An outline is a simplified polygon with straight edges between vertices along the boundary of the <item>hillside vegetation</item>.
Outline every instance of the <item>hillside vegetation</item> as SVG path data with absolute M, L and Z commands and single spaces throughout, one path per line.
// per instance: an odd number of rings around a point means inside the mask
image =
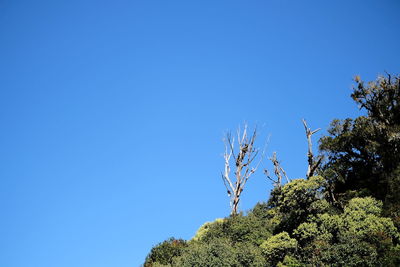
M 319 140 L 320 155 L 323 160 L 313 175 L 307 178 L 292 180 L 284 184 L 276 184 L 270 195 L 268 202 L 258 204 L 245 214 L 241 213 L 203 224 L 191 240 L 169 239 L 153 247 L 144 263 L 144 267 L 178 266 L 400 266 L 400 76 L 385 76 L 367 84 L 356 76 L 354 90 L 351 96 L 365 114 L 354 119 L 333 120 L 326 136 Z

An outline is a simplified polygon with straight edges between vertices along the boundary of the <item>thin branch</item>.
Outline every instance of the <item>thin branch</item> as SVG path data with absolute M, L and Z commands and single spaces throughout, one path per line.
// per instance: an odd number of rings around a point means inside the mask
M 282 167 L 281 167 L 280 163 L 277 158 L 276 153 L 275 151 L 272 156 L 272 157 L 269 158 L 273 164 L 274 168 L 274 173 L 277 178 L 276 180 L 272 179 L 269 174 L 268 171 L 269 170 L 264 170 L 264 172 L 268 179 L 269 179 L 274 182 L 274 186 L 276 186 L 280 187 L 282 184 L 282 175 L 285 177 L 287 182 L 288 182 L 289 184 L 290 180 L 286 174 L 286 173 Z
M 245 185 L 251 176 L 251 175 L 255 173 L 260 162 L 259 161 L 255 167 L 251 166 L 259 154 L 259 150 L 254 147 L 257 134 L 256 127 L 250 138 L 248 135 L 248 128 L 245 123 L 242 133 L 240 127 L 237 132 L 237 140 L 236 145 L 238 146 L 235 154 L 234 144 L 235 142 L 230 133 L 226 133 L 225 144 L 225 151 L 224 155 L 225 163 L 225 170 L 224 174 L 221 174 L 225 187 L 230 197 L 231 211 L 231 215 L 236 215 L 241 194 Z M 230 171 L 230 163 L 235 163 L 235 168 L 233 181 L 229 176 Z
M 321 129 L 319 128 L 313 131 L 308 127 L 306 122 L 305 119 L 302 119 L 303 124 L 305 129 L 308 145 L 308 154 L 307 152 L 308 166 L 306 176 L 308 178 L 309 178 L 314 175 L 322 161 L 322 157 L 318 157 L 320 158 L 316 161 L 315 162 L 314 157 L 312 149 L 312 135 L 319 131 Z
M 235 154 L 234 153 L 234 148 L 233 144 L 234 142 L 234 138 L 231 138 L 231 133 L 227 133 L 226 136 L 227 134 L 226 140 L 228 141 L 230 148 L 231 153 L 232 153 L 234 158 L 236 158 Z

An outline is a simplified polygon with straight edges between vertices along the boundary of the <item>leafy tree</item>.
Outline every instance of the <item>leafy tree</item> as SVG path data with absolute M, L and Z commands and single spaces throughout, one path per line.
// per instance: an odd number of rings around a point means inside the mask
M 321 214 L 302 224 L 294 231 L 294 236 L 299 242 L 299 255 L 306 264 L 319 265 L 324 264 L 332 266 L 375 266 L 382 265 L 386 261 L 387 255 L 394 248 L 394 244 L 399 240 L 400 235 L 390 218 L 381 217 L 382 207 L 382 202 L 369 197 L 364 198 L 353 198 L 344 208 L 344 212 L 340 214 L 331 214 L 327 213 Z
M 209 242 L 211 240 L 221 238 L 225 238 L 229 240 L 235 244 L 242 242 L 247 242 L 257 246 L 261 244 L 266 239 L 271 236 L 271 229 L 268 224 L 268 221 L 258 217 L 250 213 L 250 214 L 246 216 L 242 215 L 238 215 L 233 217 L 229 217 L 223 220 L 218 220 L 212 223 L 207 224 L 201 227 L 195 237 L 194 240 L 205 242 Z
M 263 266 L 267 266 L 267 264 L 266 260 L 262 254 L 262 251 L 259 246 L 254 245 L 252 242 L 242 242 L 237 244 L 236 243 L 235 248 L 237 251 L 237 258 L 239 265 L 237 266 L 252 266 L 256 267 Z
M 207 222 L 202 225 L 198 230 L 193 238 L 194 241 L 199 241 L 206 237 L 207 236 L 212 235 L 209 233 L 210 229 L 215 230 L 213 229 L 218 228 L 218 226 L 224 222 L 224 219 L 218 218 L 220 219 L 217 219 L 213 222 Z
M 323 211 L 318 205 L 322 205 L 327 202 L 322 200 L 322 191 L 325 180 L 320 176 L 314 176 L 307 180 L 303 179 L 296 179 L 280 188 L 275 188 L 271 193 L 271 197 L 269 202 L 269 206 L 277 211 L 280 221 L 275 230 L 275 232 L 285 231 L 290 232 L 303 222 L 311 215 Z
M 223 266 L 233 266 L 238 264 L 236 256 L 235 250 L 231 244 L 227 239 L 215 239 L 211 241 L 206 243 L 200 242 L 193 242 L 186 250 L 181 257 L 177 258 L 175 262 L 175 266 L 189 267 Z
M 267 240 L 263 242 L 260 246 L 266 258 L 268 263 L 272 265 L 276 265 L 279 261 L 283 260 L 285 256 L 289 254 L 294 253 L 297 247 L 297 243 L 298 243 L 296 239 L 291 238 L 287 232 L 282 232 L 278 234 L 271 237 Z
M 191 267 L 220 266 L 231 266 L 235 267 L 246 266 L 266 266 L 265 260 L 261 253 L 261 250 L 256 246 L 250 243 L 242 242 L 235 245 L 230 240 L 223 238 L 219 238 L 208 241 L 210 242 L 191 242 L 189 246 L 181 256 L 175 259 L 173 266 Z
M 366 116 L 361 116 L 355 119 L 334 120 L 329 130 L 329 136 L 323 137 L 320 141 L 320 148 L 327 156 L 328 160 L 325 166 L 325 177 L 333 184 L 336 196 L 341 197 L 345 201 L 355 195 L 360 196 L 371 195 L 376 198 L 385 201 L 385 205 L 399 207 L 400 202 L 399 196 L 400 140 L 400 76 L 391 77 L 389 74 L 387 77 L 379 77 L 376 81 L 365 84 L 357 75 L 355 80 L 357 84 L 353 92 L 352 97 L 362 110 L 366 111 Z
M 288 255 L 286 255 L 283 260 L 283 261 L 278 263 L 277 266 L 278 267 L 302 267 L 306 265 L 304 264 L 302 264 L 299 260 L 292 256 Z
M 183 250 L 187 245 L 186 241 L 179 239 L 171 238 L 157 245 L 152 248 L 149 254 L 146 258 L 144 265 L 144 267 L 153 267 L 163 265 L 167 265 L 172 264 L 173 258 L 181 255 Z

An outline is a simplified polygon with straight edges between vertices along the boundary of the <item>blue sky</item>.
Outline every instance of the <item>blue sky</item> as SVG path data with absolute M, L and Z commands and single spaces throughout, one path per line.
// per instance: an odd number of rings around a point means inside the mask
M 354 74 L 370 81 L 385 71 L 398 74 L 400 67 L 400 22 L 398 1 L 178 1 L 1 1 L 0 6 L 0 237 L 0 267 L 73 267 L 139 266 L 152 246 L 171 236 L 190 239 L 201 224 L 229 214 L 229 203 L 220 176 L 223 166 L 223 134 L 247 121 L 250 126 L 259 125 L 259 147 L 269 138 L 266 155 L 276 152 L 290 178 L 304 177 L 306 170 L 306 143 L 301 118 L 306 118 L 311 128 L 323 128 L 317 137 L 324 133 L 332 119 L 358 116 L 359 112 L 349 97 Z M 253 176 L 243 194 L 241 209 L 248 210 L 257 202 L 267 200 L 271 184 L 260 172 Z M 261 168 L 271 168 L 266 161 Z

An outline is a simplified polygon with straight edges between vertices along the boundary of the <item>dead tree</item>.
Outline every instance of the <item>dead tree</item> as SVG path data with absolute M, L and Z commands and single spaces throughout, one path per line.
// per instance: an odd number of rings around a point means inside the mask
M 306 122 L 303 118 L 303 123 L 305 130 L 308 143 L 308 151 L 307 155 L 308 161 L 308 167 L 306 175 L 307 178 L 311 178 L 318 169 L 320 165 L 322 160 L 322 156 L 318 156 L 315 160 L 314 157 L 312 149 L 312 135 L 319 131 L 321 129 L 319 128 L 313 131 L 311 131 L 310 127 L 309 129 Z
M 280 163 L 277 158 L 276 153 L 277 152 L 274 152 L 272 157 L 269 158 L 273 164 L 274 168 L 274 173 L 276 177 L 276 179 L 273 179 L 269 174 L 268 170 L 264 170 L 264 173 L 267 177 L 269 179 L 274 183 L 274 187 L 281 187 L 282 185 L 282 179 L 284 176 L 289 184 L 290 180 L 287 176 L 285 171 L 284 170 L 281 166 Z
M 234 137 L 233 138 L 229 132 L 224 139 L 225 147 L 224 160 L 225 158 L 225 166 L 224 173 L 222 173 L 222 178 L 228 194 L 230 198 L 231 216 L 238 215 L 238 206 L 242 192 L 247 182 L 251 176 L 256 170 L 261 161 L 262 157 L 254 167 L 252 165 L 260 150 L 254 147 L 257 132 L 255 128 L 254 132 L 248 137 L 247 125 L 245 125 L 242 133 L 239 128 L 237 132 L 237 139 L 236 144 Z M 234 165 L 235 172 L 232 177 L 230 175 L 232 162 Z M 239 148 L 235 149 L 235 143 Z

